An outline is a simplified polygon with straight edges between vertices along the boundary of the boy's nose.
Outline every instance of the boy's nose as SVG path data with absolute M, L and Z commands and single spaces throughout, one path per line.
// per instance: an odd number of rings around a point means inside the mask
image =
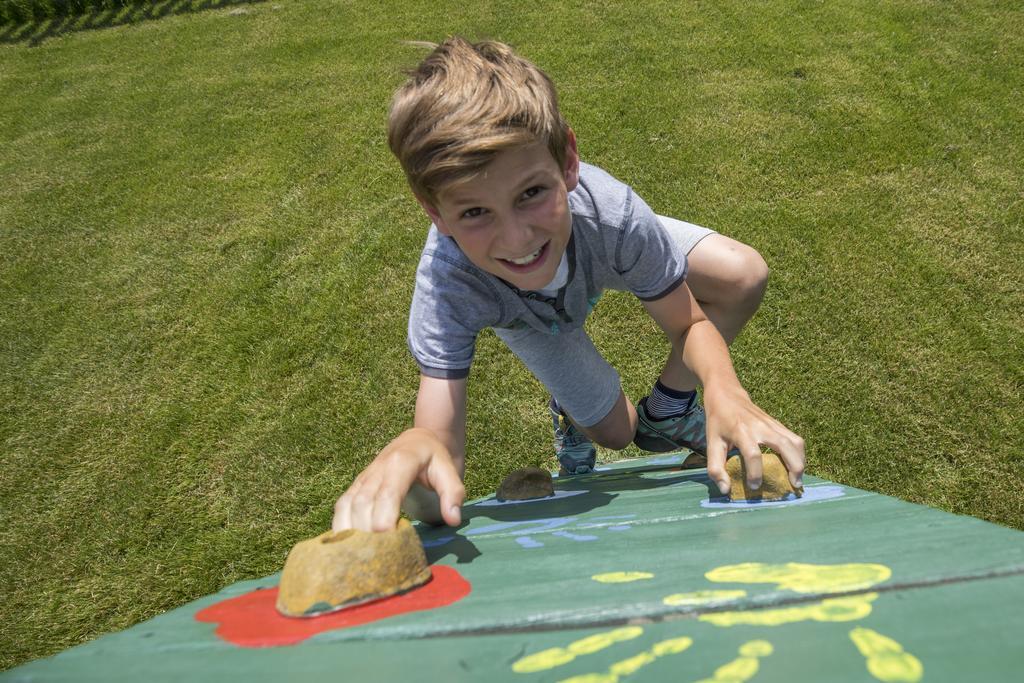
M 503 225 L 502 232 L 502 236 L 503 246 L 512 251 L 532 246 L 533 236 L 534 230 L 527 221 L 517 217 L 513 217 L 506 220 Z

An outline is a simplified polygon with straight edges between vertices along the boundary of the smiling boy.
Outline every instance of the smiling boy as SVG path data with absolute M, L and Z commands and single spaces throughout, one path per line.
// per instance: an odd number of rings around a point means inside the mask
M 723 464 L 731 446 L 745 459 L 749 485 L 757 489 L 761 477 L 760 445 L 768 445 L 780 454 L 797 486 L 804 468 L 804 441 L 752 403 L 736 377 L 726 348 L 758 307 L 767 276 L 765 263 L 753 249 L 701 227 L 657 215 L 629 188 L 600 169 L 580 162 L 575 134 L 559 113 L 555 89 L 545 74 L 503 44 L 451 38 L 435 48 L 397 92 L 389 114 L 389 144 L 404 170 L 415 197 L 433 222 L 420 260 L 409 321 L 409 347 L 422 372 L 413 426 L 386 446 L 337 501 L 332 528 L 393 529 L 401 508 L 414 518 L 435 524 L 460 524 L 466 449 L 466 382 L 478 333 L 489 326 L 550 391 L 557 455 L 564 475 L 584 473 L 594 469 L 595 443 L 619 450 L 632 443 L 654 452 L 689 448 L 707 457 L 708 474 L 724 493 L 730 488 Z M 582 325 L 604 289 L 626 290 L 638 296 L 673 348 L 651 392 L 634 407 L 622 391 L 618 374 L 599 354 Z M 703 385 L 706 415 L 696 398 L 696 384 Z

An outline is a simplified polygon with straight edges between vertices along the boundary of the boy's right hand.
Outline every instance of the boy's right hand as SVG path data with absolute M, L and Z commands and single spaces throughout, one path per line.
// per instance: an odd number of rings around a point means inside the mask
M 465 490 L 459 473 L 446 446 L 428 429 L 411 427 L 388 444 L 355 480 L 335 504 L 332 530 L 337 531 L 352 528 L 364 531 L 387 531 L 395 528 L 403 501 L 415 482 L 436 493 L 440 503 L 439 518 L 452 527 L 461 524 L 461 505 L 465 497 Z

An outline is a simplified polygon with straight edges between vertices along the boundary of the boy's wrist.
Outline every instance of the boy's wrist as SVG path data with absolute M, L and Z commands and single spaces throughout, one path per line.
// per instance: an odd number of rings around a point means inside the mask
M 702 381 L 702 385 L 704 389 L 704 400 L 706 404 L 718 397 L 732 396 L 736 398 L 740 398 L 750 400 L 749 395 L 740 383 L 734 372 L 726 372 L 722 373 L 716 373 L 706 381 Z

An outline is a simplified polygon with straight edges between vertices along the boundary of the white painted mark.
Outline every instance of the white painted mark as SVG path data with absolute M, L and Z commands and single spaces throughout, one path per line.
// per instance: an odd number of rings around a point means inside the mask
M 552 535 L 571 539 L 571 540 L 583 542 L 599 540 L 597 536 L 591 535 L 576 534 L 566 531 L 553 531 Z
M 743 501 L 731 501 L 727 498 L 716 498 L 701 501 L 701 506 L 710 509 L 736 508 L 749 510 L 759 508 L 765 508 L 784 507 L 833 499 L 845 496 L 845 489 L 840 486 L 818 486 L 805 488 L 804 495 L 798 498 L 791 494 L 785 499 L 778 501 L 765 502 Z
M 515 500 L 499 501 L 494 498 L 471 504 L 476 507 L 485 507 L 500 506 L 542 502 L 575 496 L 590 492 L 586 490 L 556 490 L 553 496 L 524 500 Z
M 613 471 L 617 469 L 627 469 L 631 466 L 644 467 L 668 465 L 681 465 L 685 459 L 685 455 L 678 454 L 656 457 L 634 461 L 626 460 L 615 463 L 616 466 L 599 466 L 594 469 L 598 472 Z

